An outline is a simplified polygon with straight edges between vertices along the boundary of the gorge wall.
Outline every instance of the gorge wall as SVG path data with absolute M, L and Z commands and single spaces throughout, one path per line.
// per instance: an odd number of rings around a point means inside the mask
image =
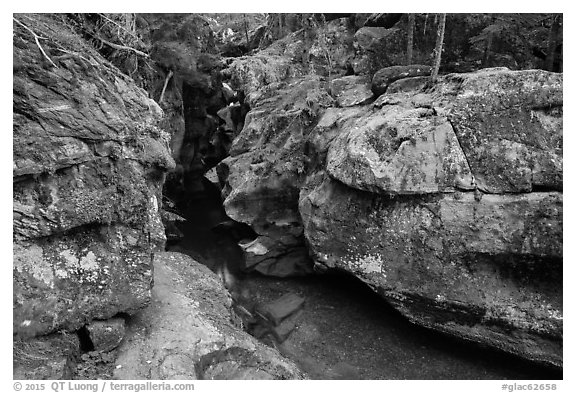
M 231 296 L 214 273 L 187 256 L 163 254 L 166 238 L 161 219 L 162 191 L 167 172 L 177 168 L 172 153 L 192 176 L 202 177 L 203 171 L 194 172 L 194 167 L 206 154 L 187 161 L 178 140 L 170 146 L 172 134 L 187 136 L 181 126 L 182 108 L 165 113 L 144 90 L 100 53 L 77 29 L 74 18 L 63 14 L 14 14 L 13 153 L 13 374 L 15 379 L 177 378 L 198 379 L 299 379 L 304 377 L 294 364 L 243 331 L 233 312 Z M 213 80 L 196 62 L 183 66 L 191 58 L 169 65 L 177 85 L 167 96 L 169 110 L 184 85 L 186 125 L 188 141 L 202 148 L 202 139 L 210 139 L 206 128 L 197 129 L 194 125 L 199 118 L 206 118 L 204 96 L 219 97 L 221 83 L 210 89 Z M 157 57 L 162 49 L 180 53 L 174 42 L 202 24 L 193 18 L 184 21 L 173 36 L 157 36 Z M 107 367 L 108 374 L 97 374 L 97 367 Z M 148 339 L 141 340 L 140 329 L 146 329 Z M 177 307 L 171 306 L 174 297 L 182 300 Z M 169 62 L 171 57 L 165 52 L 162 59 Z M 177 354 L 167 346 L 178 348 Z M 180 329 L 190 332 L 182 336 Z
M 298 251 L 307 247 L 316 270 L 339 269 L 360 278 L 413 322 L 470 341 L 490 346 L 544 364 L 562 367 L 562 75 L 539 70 L 513 71 L 501 67 L 469 73 L 445 75 L 432 84 L 424 71 L 411 71 L 410 67 L 391 67 L 386 78 L 372 81 L 364 76 L 346 76 L 343 69 L 330 79 L 312 59 L 305 68 L 294 53 L 303 40 L 295 33 L 254 56 L 236 59 L 229 67 L 235 87 L 243 90 L 251 107 L 244 129 L 234 141 L 229 156 L 219 165 L 226 211 L 231 218 L 251 225 L 260 238 L 245 248 L 248 257 L 264 273 L 281 275 L 307 271 L 308 261 Z M 335 56 L 355 56 L 342 48 L 323 47 Z
M 178 253 L 163 253 L 166 239 L 161 217 L 164 192 L 191 204 L 206 172 L 216 165 L 226 213 L 232 220 L 251 226 L 257 238 L 242 244 L 248 270 L 279 277 L 334 271 L 355 275 L 415 324 L 557 368 L 562 367 L 563 324 L 562 277 L 563 145 L 563 74 L 537 70 L 512 71 L 504 67 L 442 76 L 432 84 L 427 65 L 384 67 L 399 62 L 380 48 L 398 46 L 398 29 L 366 26 L 359 29 L 338 17 L 316 31 L 305 27 L 246 57 L 221 58 L 215 53 L 211 27 L 200 15 L 149 17 L 151 52 L 158 76 L 145 91 L 78 33 L 63 15 L 15 15 L 13 85 L 13 290 L 14 374 L 17 379 L 72 378 L 71 365 L 86 345 L 86 331 L 109 328 L 122 319 L 115 346 L 124 338 L 124 317 L 136 322 L 121 346 L 119 361 L 130 366 L 116 372 L 117 378 L 304 378 L 295 365 L 235 326 L 230 295 L 212 272 Z

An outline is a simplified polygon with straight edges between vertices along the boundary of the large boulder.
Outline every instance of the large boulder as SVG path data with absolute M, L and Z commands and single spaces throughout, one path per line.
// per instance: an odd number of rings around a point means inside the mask
M 419 89 L 418 84 L 386 93 L 370 106 L 326 111 L 309 138 L 322 163 L 308 177 L 302 188 L 299 209 L 304 225 L 304 232 L 318 269 L 334 268 L 347 271 L 363 280 L 413 322 L 472 341 L 483 343 L 537 362 L 562 366 L 562 117 L 562 76 L 544 71 L 514 71 L 495 69 L 475 73 L 445 76 L 433 88 Z
M 75 331 L 93 319 L 105 320 L 119 313 L 133 313 L 149 304 L 152 281 L 152 251 L 164 247 L 165 237 L 159 214 L 161 190 L 165 172 L 175 166 L 168 147 L 169 136 L 156 126 L 163 112 L 132 80 L 121 73 L 81 38 L 69 29 L 58 16 L 43 14 L 15 18 L 46 39 L 40 42 L 53 64 L 40 52 L 33 35 L 18 23 L 14 23 L 13 142 L 13 269 L 14 280 L 13 326 L 15 336 L 22 339 L 62 331 Z
M 548 192 L 511 195 L 486 195 L 476 199 L 474 193 L 447 193 L 415 198 L 392 198 L 355 190 L 327 177 L 319 176 L 308 183 L 301 196 L 300 209 L 305 228 L 305 234 L 316 263 L 325 268 L 335 268 L 346 271 L 363 280 L 413 322 L 468 340 L 483 343 L 534 361 L 558 366 L 562 364 L 562 193 Z
M 239 320 L 232 310 L 232 299 L 217 275 L 204 266 L 184 254 L 176 253 L 157 253 L 154 262 L 154 285 L 151 305 L 133 317 L 128 328 L 130 332 L 118 350 L 114 378 L 119 379 L 274 379 L 302 379 L 303 375 L 292 362 L 284 358 L 275 350 L 259 342 L 233 323 Z

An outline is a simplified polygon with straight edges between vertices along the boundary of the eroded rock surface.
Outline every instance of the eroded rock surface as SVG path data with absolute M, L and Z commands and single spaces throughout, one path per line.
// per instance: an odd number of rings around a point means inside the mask
M 562 157 L 563 75 L 540 70 L 510 71 L 506 69 L 489 69 L 461 76 L 457 74 L 446 77 L 446 83 L 440 88 L 450 101 L 447 105 L 449 120 L 453 126 L 480 190 L 490 193 L 529 192 L 535 188 L 562 191 Z
M 154 262 L 154 285 L 151 304 L 131 319 L 128 336 L 120 348 L 116 364 L 115 378 L 124 379 L 302 379 L 303 375 L 292 362 L 284 358 L 275 350 L 259 342 L 232 322 L 238 320 L 232 310 L 232 299 L 217 276 L 205 266 L 180 253 L 157 253 Z
M 304 274 L 311 271 L 304 246 L 297 204 L 300 184 L 304 179 L 307 162 L 304 143 L 307 133 L 322 108 L 331 105 L 333 101 L 318 77 L 311 76 L 293 81 L 278 82 L 275 89 L 264 89 L 259 91 L 260 97 L 252 103 L 252 108 L 247 116 L 243 130 L 233 143 L 230 154 L 219 166 L 219 174 L 226 182 L 223 193 L 226 212 L 233 220 L 249 224 L 260 237 L 253 244 L 245 247 L 248 267 L 266 274 L 281 276 Z
M 477 201 L 472 193 L 449 193 L 426 197 L 392 198 L 354 190 L 326 177 L 302 195 L 300 208 L 308 241 L 318 263 L 326 267 L 347 270 L 367 283 L 410 319 L 419 324 L 474 341 L 483 342 L 530 359 L 557 365 L 562 364 L 562 195 L 556 192 L 519 195 L 485 195 Z
M 13 326 L 15 336 L 22 340 L 59 331 L 73 332 L 94 319 L 105 320 L 119 313 L 133 313 L 149 304 L 152 281 L 152 251 L 164 246 L 165 236 L 159 213 L 161 189 L 165 172 L 175 166 L 168 147 L 169 136 L 157 127 L 163 111 L 131 79 L 121 73 L 54 14 L 14 16 L 38 34 L 47 38 L 41 43 L 55 65 L 50 64 L 40 52 L 32 34 L 15 22 L 14 50 L 13 205 L 13 277 L 14 281 Z M 44 339 L 25 341 L 34 347 Z
M 313 121 L 289 128 L 296 122 L 268 123 L 274 110 L 263 104 L 253 109 L 254 122 L 249 122 L 237 139 L 237 154 L 228 159 L 228 170 L 219 172 L 226 181 L 227 212 L 270 236 L 270 223 L 278 222 L 272 211 L 304 226 L 304 235 L 318 270 L 337 268 L 358 276 L 415 323 L 472 341 L 486 344 L 531 360 L 562 367 L 562 75 L 539 70 L 517 71 L 490 69 L 472 73 L 446 75 L 433 86 L 425 75 L 429 70 L 408 72 L 384 77 L 387 91 L 370 104 L 338 108 L 335 102 L 317 106 Z M 296 78 L 276 89 L 276 102 L 291 89 L 293 96 L 305 78 Z M 257 252 L 269 247 L 265 240 L 252 246 Z M 299 207 L 295 210 L 292 197 L 299 192 Z M 280 134 L 282 143 L 268 143 Z M 250 163 L 247 157 L 260 157 Z

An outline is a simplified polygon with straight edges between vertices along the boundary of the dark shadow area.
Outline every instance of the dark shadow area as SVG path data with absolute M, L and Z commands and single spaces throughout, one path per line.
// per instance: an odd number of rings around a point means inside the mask
M 535 364 L 514 356 L 472 343 L 463 341 L 451 336 L 415 325 L 410 322 L 359 279 L 344 273 L 334 273 L 325 275 L 283 280 L 255 275 L 251 275 L 244 282 L 255 302 L 270 301 L 288 292 L 293 292 L 306 298 L 303 318 L 297 331 L 287 340 L 293 346 L 301 346 L 310 357 L 329 363 L 342 359 L 357 369 L 358 377 L 364 379 L 535 379 L 562 379 L 562 371 Z M 315 331 L 313 340 L 308 340 L 310 333 L 303 330 Z

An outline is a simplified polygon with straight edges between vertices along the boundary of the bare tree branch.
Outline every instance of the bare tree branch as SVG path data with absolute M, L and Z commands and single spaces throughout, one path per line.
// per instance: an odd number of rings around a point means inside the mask
M 18 24 L 24 28 L 33 35 L 33 36 L 38 47 L 43 55 L 55 68 L 59 68 L 50 58 L 46 53 L 42 47 L 39 41 L 39 36 L 32 30 L 21 22 L 15 18 L 13 16 L 13 20 Z
M 113 43 L 95 35 L 93 35 L 93 37 L 99 40 L 103 43 L 113 48 L 120 50 L 126 50 L 131 51 L 143 57 L 147 58 L 151 57 L 149 55 L 143 52 L 131 47 L 126 46 Z
M 169 81 L 173 75 L 173 71 L 171 70 L 170 70 L 165 80 L 163 88 L 158 103 L 161 104 L 163 100 L 166 89 L 169 82 Z

